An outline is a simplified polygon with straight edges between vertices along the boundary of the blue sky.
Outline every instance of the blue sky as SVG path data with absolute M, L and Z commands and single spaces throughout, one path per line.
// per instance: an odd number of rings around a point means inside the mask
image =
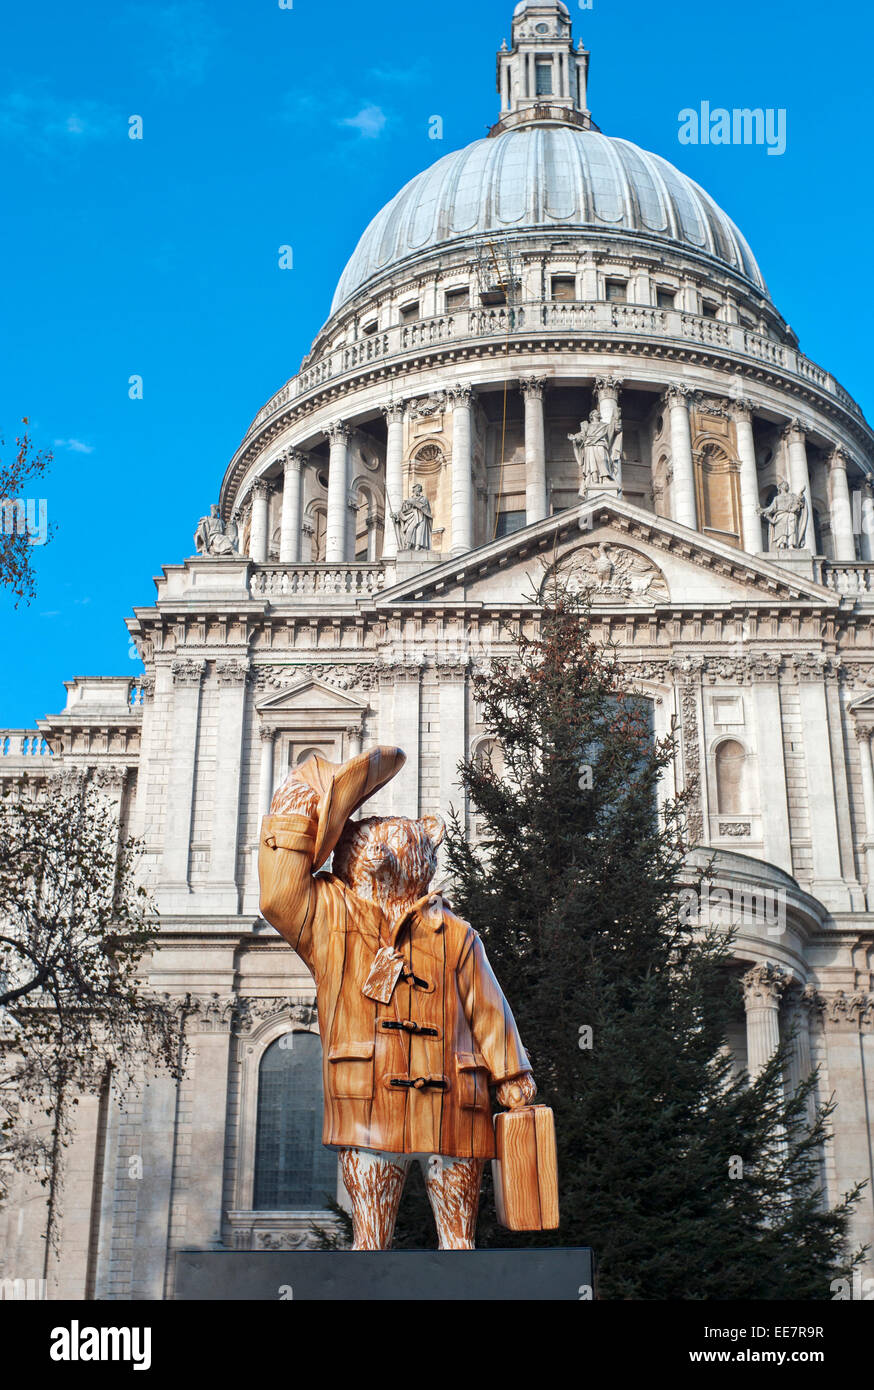
M 7 4 L 0 25 L 0 162 L 6 203 L 0 223 L 0 434 L 9 442 L 26 414 L 38 444 L 55 450 L 55 464 L 42 489 L 57 536 L 37 553 L 38 593 L 31 607 L 18 610 L 0 593 L 0 727 L 23 727 L 64 705 L 63 681 L 78 675 L 135 674 L 123 618 L 154 597 L 153 574 L 191 553 L 195 522 L 215 499 L 227 461 L 260 405 L 295 371 L 328 312 L 334 286 L 366 223 L 406 180 L 444 154 L 482 136 L 497 114 L 493 55 L 509 31 L 513 0 L 440 0 L 440 4 L 295 0 L 291 10 L 272 0 Z M 590 105 L 601 128 L 662 154 L 703 185 L 742 227 L 760 261 L 776 301 L 810 357 L 828 367 L 873 415 L 868 310 L 873 205 L 869 66 L 874 26 L 869 5 L 739 1 L 730 6 L 602 0 L 583 10 L 571 2 L 576 31 L 592 52 Z M 778 159 L 755 147 L 688 147 L 678 143 L 678 112 L 705 99 L 715 105 L 786 108 L 789 149 Z M 294 270 L 278 269 L 278 248 L 294 247 Z M 432 115 L 444 118 L 443 143 L 427 138 Z M 130 116 L 143 117 L 144 140 L 128 139 Z M 143 377 L 143 400 L 128 399 L 128 379 Z

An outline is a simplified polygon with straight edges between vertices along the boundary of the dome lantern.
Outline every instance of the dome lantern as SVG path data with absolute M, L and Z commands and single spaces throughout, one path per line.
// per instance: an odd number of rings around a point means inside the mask
M 501 100 L 501 116 L 491 133 L 494 137 L 507 130 L 535 124 L 568 125 L 585 129 L 593 128 L 587 104 L 587 89 L 589 54 L 582 45 L 574 49 L 570 12 L 562 0 L 521 0 L 514 12 L 511 49 L 504 42 L 497 59 L 497 87 Z

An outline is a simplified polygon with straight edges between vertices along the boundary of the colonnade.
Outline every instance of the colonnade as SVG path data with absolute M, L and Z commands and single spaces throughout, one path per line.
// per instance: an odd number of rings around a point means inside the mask
M 456 557 L 474 548 L 474 457 L 476 388 L 461 383 L 446 390 L 447 409 L 452 415 L 451 500 L 448 553 Z M 668 386 L 661 401 L 668 414 L 671 449 L 671 519 L 695 531 L 699 523 L 691 413 L 696 394 L 682 384 Z M 339 419 L 325 428 L 329 449 L 325 562 L 346 563 L 351 559 L 354 502 L 350 497 L 350 440 L 355 426 Z M 548 516 L 546 408 L 547 377 L 534 375 L 519 380 L 524 409 L 526 524 L 530 525 Z M 752 407 L 745 401 L 726 402 L 735 426 L 739 482 L 742 549 L 754 554 L 762 550 L 759 485 Z M 389 519 L 403 503 L 406 401 L 395 401 L 382 408 L 387 427 L 385 475 L 386 507 L 383 559 L 394 559 L 398 541 Z M 853 563 L 856 559 L 853 513 L 848 476 L 851 459 L 840 445 L 828 457 L 828 495 L 834 561 Z M 301 558 L 303 476 L 308 456 L 297 448 L 279 455 L 282 472 L 280 562 L 298 564 Z M 795 418 L 784 425 L 786 471 L 791 491 L 805 497 L 807 503 L 801 523 L 799 549 L 814 551 L 812 498 L 808 449 L 808 426 Z M 251 487 L 250 557 L 257 563 L 266 563 L 269 551 L 268 525 L 270 485 L 260 478 Z M 620 410 L 620 380 L 601 377 L 594 382 L 594 399 L 604 421 Z M 869 484 L 862 491 L 863 559 L 874 559 L 874 494 Z

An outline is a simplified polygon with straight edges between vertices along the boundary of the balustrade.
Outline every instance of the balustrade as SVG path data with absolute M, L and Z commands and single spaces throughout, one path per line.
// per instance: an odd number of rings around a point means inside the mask
M 357 564 L 312 564 L 288 566 L 280 565 L 259 566 L 253 573 L 250 582 L 251 597 L 281 598 L 286 596 L 296 598 L 361 597 L 376 593 L 384 587 L 386 574 L 385 566 L 379 563 L 361 563 Z
M 41 732 L 29 730 L 0 730 L 0 758 L 49 759 L 54 755 Z
M 662 310 L 651 306 L 600 301 L 527 301 L 511 305 L 471 307 L 397 326 L 345 344 L 303 367 L 301 373 L 278 392 L 256 417 L 249 434 L 294 399 L 298 399 L 326 384 L 373 363 L 401 357 L 414 351 L 450 342 L 455 345 L 488 337 L 506 337 L 544 329 L 560 333 L 619 335 L 634 334 L 713 345 L 776 367 L 835 397 L 844 408 L 863 419 L 859 406 L 830 374 L 787 344 L 781 344 L 752 329 L 675 309 Z
M 822 566 L 822 582 L 828 587 L 840 594 L 852 597 L 860 597 L 874 592 L 874 563 L 856 562 L 848 562 L 844 563 L 827 561 Z

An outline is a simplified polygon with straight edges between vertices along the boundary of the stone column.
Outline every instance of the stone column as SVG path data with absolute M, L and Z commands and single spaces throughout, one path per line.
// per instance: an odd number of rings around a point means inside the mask
M 396 668 L 392 679 L 393 719 L 392 726 L 397 745 L 407 753 L 407 762 L 389 785 L 392 814 L 415 818 L 419 815 L 420 789 L 421 716 L 422 668 L 411 663 Z M 385 687 L 381 686 L 380 695 L 381 705 L 386 696 Z
M 172 748 L 166 797 L 166 815 L 161 879 L 163 887 L 171 892 L 187 895 L 189 891 L 188 868 L 194 791 L 195 760 L 197 741 L 201 683 L 205 665 L 203 661 L 179 660 L 173 663 L 172 671 L 174 690 L 172 717 Z
M 210 859 L 209 896 L 216 896 L 216 910 L 237 911 L 237 861 L 239 836 L 242 748 L 249 666 L 246 661 L 232 659 L 218 662 L 216 670 L 219 688 L 216 740 L 216 778 Z
M 651 306 L 654 300 L 652 288 L 652 282 L 649 264 L 644 262 L 633 262 L 633 268 L 635 276 L 633 295 L 633 303 L 644 306 Z
M 394 559 L 398 550 L 397 536 L 392 516 L 398 514 L 403 501 L 403 470 L 405 401 L 391 403 L 382 408 L 387 424 L 385 516 L 382 555 L 383 559 Z
M 670 414 L 670 421 L 673 479 L 672 488 L 672 519 L 678 523 L 695 530 L 698 526 L 689 406 L 689 391 L 682 385 L 669 387 L 665 398 Z
M 281 519 L 280 562 L 287 564 L 299 564 L 301 557 L 301 502 L 302 470 L 306 460 L 304 454 L 293 450 L 286 455 L 283 461 L 284 474 Z
M 770 963 L 754 966 L 742 979 L 746 1018 L 747 1040 L 747 1068 L 750 1078 L 754 1080 L 761 1072 L 777 1051 L 780 1042 L 779 1015 L 781 996 L 789 981 L 789 976 L 783 969 Z
M 347 740 L 347 758 L 353 758 L 357 756 L 362 752 L 363 736 L 363 731 L 361 723 L 348 725 L 345 731 Z
M 857 723 L 856 728 L 860 760 L 860 770 L 866 826 L 865 851 L 867 874 L 867 900 L 869 912 L 874 910 L 874 760 L 872 756 L 871 740 L 874 729 L 869 725 Z
M 331 563 L 341 563 L 346 560 L 348 495 L 348 448 L 351 431 L 349 426 L 342 422 L 337 422 L 328 427 L 327 433 L 330 444 L 330 455 L 326 535 L 326 562 Z
M 276 729 L 268 726 L 262 726 L 259 731 L 261 744 L 258 806 L 259 818 L 258 835 L 260 835 L 260 819 L 269 814 L 274 788 L 274 773 Z
M 471 386 L 459 386 L 449 390 L 453 406 L 452 495 L 451 518 L 451 555 L 457 555 L 470 551 L 473 547 L 473 405 L 474 394 Z
M 596 378 L 594 385 L 594 393 L 601 420 L 605 423 L 610 424 L 619 420 L 621 414 L 619 397 L 622 384 L 622 379 L 618 377 Z M 615 484 L 621 497 L 622 484 L 622 464 L 620 459 L 617 469 Z
M 264 479 L 259 479 L 252 485 L 252 511 L 250 537 L 250 557 L 256 564 L 267 563 L 269 542 L 269 501 L 271 494 L 271 487 Z
M 545 377 L 520 378 L 520 388 L 524 402 L 525 426 L 526 504 L 526 524 L 530 525 L 547 517 L 548 511 L 546 468 L 546 447 L 544 405 Z
M 109 807 L 116 821 L 116 847 L 120 842 L 124 808 L 124 790 L 127 777 L 127 768 L 123 766 L 97 767 L 91 771 L 91 782 L 103 792 Z
M 788 1033 L 793 1036 L 788 1078 L 790 1090 L 794 1092 L 801 1084 L 809 1079 L 813 1070 L 811 1046 L 811 1030 L 814 1012 L 821 1006 L 816 989 L 810 984 L 801 989 L 794 986 L 788 993 L 786 1004 L 786 1021 Z M 815 1098 L 812 1094 L 807 1101 L 808 1124 L 812 1124 L 815 1113 Z
M 763 858 L 791 875 L 793 870 L 784 748 L 782 738 L 774 736 L 782 724 L 780 679 L 781 661 L 780 656 L 765 652 L 749 657 L 748 666 L 752 682 L 750 688 L 757 749 L 767 750 L 767 756 L 758 757 L 761 805 L 769 809 L 762 818 Z
M 221 1248 L 223 1214 L 223 1178 L 227 1122 L 229 1055 L 233 999 L 227 996 L 203 1000 L 201 1010 L 191 1018 L 189 1028 L 190 1050 L 190 1113 L 187 1117 L 190 1148 L 181 1147 L 176 1156 L 177 1182 L 180 1167 L 189 1180 L 184 1185 L 185 1216 L 184 1237 L 170 1243 L 205 1250 Z
M 862 524 L 861 545 L 861 552 L 862 560 L 866 562 L 874 562 L 874 489 L 870 481 L 865 481 L 862 488 L 861 497 Z
M 812 511 L 812 502 L 806 442 L 807 433 L 806 428 L 800 420 L 795 420 L 784 426 L 783 437 L 787 444 L 790 488 L 793 492 L 805 497 L 807 504 L 805 511 L 804 524 L 800 529 L 799 549 L 812 551 L 814 547 L 814 535 Z
M 458 766 L 468 755 L 467 677 L 470 662 L 463 656 L 457 659 L 446 659 L 437 667 L 438 687 L 440 743 L 439 764 L 440 813 L 447 819 L 451 807 L 456 807 L 464 822 L 466 797 L 458 776 Z
M 751 408 L 747 402 L 737 401 L 731 406 L 731 413 L 735 424 L 740 471 L 740 484 L 743 544 L 745 550 L 750 553 L 761 553 L 763 547 L 762 524 L 758 511 L 759 503 L 758 475 L 754 439 L 753 420 Z
M 590 302 L 597 301 L 599 292 L 598 279 L 598 263 L 595 257 L 591 255 L 584 258 L 582 270 L 582 279 L 581 294 L 583 302 Z
M 849 459 L 845 451 L 841 447 L 836 447 L 830 457 L 828 464 L 830 480 L 830 507 L 831 527 L 835 561 L 855 563 L 856 555 L 852 511 L 847 475 Z

